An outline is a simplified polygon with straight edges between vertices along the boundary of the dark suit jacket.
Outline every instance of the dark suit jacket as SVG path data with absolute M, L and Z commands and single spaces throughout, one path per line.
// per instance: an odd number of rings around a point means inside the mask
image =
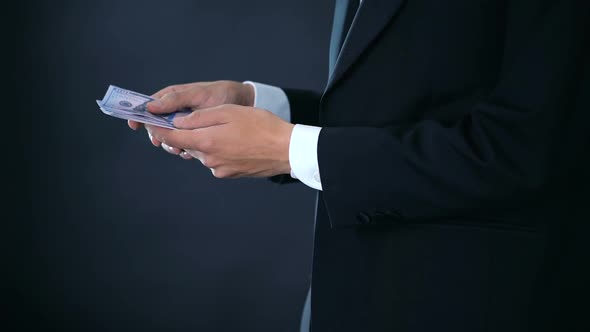
M 590 215 L 588 207 L 590 107 L 590 3 L 585 0 L 364 0 L 324 94 L 286 89 L 291 105 L 293 122 L 322 126 L 317 150 L 323 191 L 318 194 L 312 284 L 312 331 L 342 331 L 564 331 L 589 325 L 584 318 L 589 312 L 587 266 L 590 262 L 586 240 Z

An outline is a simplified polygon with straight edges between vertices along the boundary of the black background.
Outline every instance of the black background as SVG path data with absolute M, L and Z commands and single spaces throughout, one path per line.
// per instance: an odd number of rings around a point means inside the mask
M 111 84 L 150 94 L 170 84 L 223 79 L 257 81 L 283 86 L 322 90 L 327 77 L 328 44 L 333 1 L 244 1 L 234 0 L 192 1 L 188 0 L 148 1 L 32 1 L 20 3 L 13 13 L 22 23 L 5 29 L 15 46 L 25 51 L 16 53 L 9 83 L 16 90 L 19 130 L 17 138 L 7 142 L 25 161 L 17 166 L 20 175 L 6 181 L 25 189 L 24 194 L 11 193 L 22 206 L 12 221 L 14 246 L 7 246 L 14 278 L 3 283 L 16 298 L 7 308 L 14 328 L 68 331 L 126 331 L 130 330 L 203 331 L 296 331 L 308 285 L 312 250 L 314 191 L 300 184 L 280 186 L 263 179 L 217 180 L 197 161 L 184 161 L 150 145 L 144 132 L 129 131 L 124 121 L 102 115 L 95 103 Z

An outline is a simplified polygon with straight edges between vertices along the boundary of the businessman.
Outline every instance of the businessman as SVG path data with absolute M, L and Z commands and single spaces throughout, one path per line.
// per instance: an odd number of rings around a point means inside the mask
M 316 211 L 311 295 L 311 330 L 316 331 L 564 331 L 587 328 L 588 253 L 584 234 L 590 221 L 587 205 L 589 177 L 590 6 L 586 0 L 336 0 L 331 42 L 329 82 L 322 94 L 249 82 L 217 82 L 176 85 L 158 91 L 148 111 L 162 115 L 187 106 L 197 111 L 175 121 L 177 131 L 147 126 L 152 143 L 186 159 L 196 158 L 217 177 L 272 177 L 282 182 L 295 178 L 318 191 Z M 128 123 L 135 130 L 140 124 Z

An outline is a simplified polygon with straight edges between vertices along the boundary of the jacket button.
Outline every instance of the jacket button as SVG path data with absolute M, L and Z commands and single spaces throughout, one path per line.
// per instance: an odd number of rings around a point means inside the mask
M 364 212 L 359 212 L 356 217 L 360 224 L 368 224 L 372 222 L 372 219 L 370 215 Z

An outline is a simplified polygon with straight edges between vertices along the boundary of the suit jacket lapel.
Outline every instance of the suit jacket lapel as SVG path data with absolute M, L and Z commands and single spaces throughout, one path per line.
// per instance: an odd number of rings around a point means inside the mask
M 363 0 L 349 30 L 333 70 L 327 83 L 326 92 L 337 81 L 339 80 L 346 71 L 356 60 L 382 30 L 400 10 L 405 0 Z

